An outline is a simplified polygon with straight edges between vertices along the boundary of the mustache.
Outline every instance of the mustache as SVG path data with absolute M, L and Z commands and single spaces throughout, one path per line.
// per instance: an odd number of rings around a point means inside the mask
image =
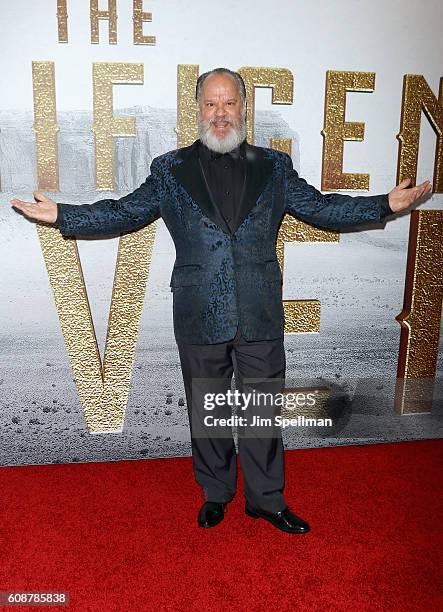
M 221 116 L 223 117 L 218 117 L 210 120 L 209 123 L 209 125 L 213 125 L 219 123 L 227 123 L 231 125 L 235 125 L 234 121 L 229 117 L 227 116 Z

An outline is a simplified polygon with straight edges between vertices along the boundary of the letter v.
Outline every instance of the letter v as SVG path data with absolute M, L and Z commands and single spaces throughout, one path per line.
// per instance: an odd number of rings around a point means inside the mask
M 122 431 L 139 328 L 157 223 L 155 222 L 139 230 L 122 236 L 119 243 L 109 316 L 103 363 L 99 351 L 76 241 L 62 236 L 57 228 L 37 223 L 37 230 L 73 375 L 89 433 L 116 433 Z

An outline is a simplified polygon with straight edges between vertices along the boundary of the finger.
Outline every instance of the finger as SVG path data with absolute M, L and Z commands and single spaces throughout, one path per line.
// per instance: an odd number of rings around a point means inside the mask
M 414 197 L 417 197 L 422 191 L 423 187 L 421 186 L 416 186 L 410 190 L 410 194 Z
M 430 182 L 431 181 L 427 180 L 422 183 L 416 186 L 418 188 L 427 188 L 428 185 L 430 185 Z
M 12 200 L 11 203 L 13 207 L 19 210 L 26 212 L 29 210 L 29 207 L 35 207 L 36 205 L 35 203 L 25 202 L 27 201 L 16 200 Z
M 416 186 L 411 190 L 414 191 L 418 191 L 420 192 L 426 190 L 428 187 L 429 181 L 426 181 Z
M 25 213 L 25 215 L 30 217 L 33 218 L 38 218 L 39 216 L 37 205 L 26 202 L 18 200 L 14 200 L 14 207 Z
M 402 189 L 407 187 L 411 182 L 411 178 L 406 178 L 400 182 L 398 186 L 398 188 Z
M 412 190 L 411 191 L 412 201 L 414 201 L 418 199 L 422 196 L 426 189 L 426 187 L 417 186 Z
M 414 201 L 420 198 L 425 194 L 428 189 L 428 185 L 427 184 L 423 186 L 417 186 L 413 191 L 413 201 Z
M 40 192 L 36 191 L 34 191 L 33 194 L 35 198 L 36 199 L 41 201 L 42 200 L 44 201 L 48 199 L 45 195 Z

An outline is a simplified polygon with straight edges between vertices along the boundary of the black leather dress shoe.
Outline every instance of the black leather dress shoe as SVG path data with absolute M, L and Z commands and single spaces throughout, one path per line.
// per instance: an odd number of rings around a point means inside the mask
M 268 521 L 282 531 L 293 534 L 302 534 L 310 532 L 310 527 L 307 522 L 306 522 L 296 515 L 287 507 L 283 510 L 275 513 L 271 513 L 266 511 L 260 510 L 253 508 L 246 501 L 245 513 L 252 518 L 262 518 Z
M 206 528 L 213 527 L 220 523 L 223 519 L 226 506 L 226 503 L 210 502 L 205 502 L 201 508 L 198 515 L 198 526 Z

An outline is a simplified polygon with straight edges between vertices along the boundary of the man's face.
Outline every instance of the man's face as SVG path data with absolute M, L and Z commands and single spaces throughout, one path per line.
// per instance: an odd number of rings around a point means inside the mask
M 202 120 L 217 138 L 224 139 L 232 130 L 233 124 L 238 125 L 241 119 L 242 103 L 238 90 L 237 84 L 231 76 L 222 74 L 208 76 L 203 84 L 200 102 L 200 111 Z
M 200 138 L 212 148 L 222 152 L 230 150 L 239 144 L 245 137 L 245 108 L 238 90 L 237 82 L 230 76 L 225 74 L 214 74 L 206 78 L 203 84 L 198 108 L 199 118 L 199 128 Z

